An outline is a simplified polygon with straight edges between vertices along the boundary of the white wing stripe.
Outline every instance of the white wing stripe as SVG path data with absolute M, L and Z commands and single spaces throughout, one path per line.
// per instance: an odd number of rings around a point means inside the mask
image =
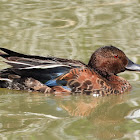
M 3 61 L 5 62 L 12 65 L 13 64 L 22 65 L 26 67 L 21 68 L 23 67 L 17 69 L 45 69 L 49 68 L 62 67 L 70 67 L 72 66 L 61 64 L 54 64 L 40 65 L 35 66 L 33 65 L 24 63 L 15 61 Z
M 10 63 L 8 64 L 12 63 L 11 64 L 23 65 L 30 66 L 35 66 L 33 65 L 24 63 L 15 61 L 3 61 L 6 63 Z
M 71 67 L 71 66 L 59 64 L 53 65 L 55 64 L 51 65 L 42 65 L 30 67 L 22 68 L 17 68 L 20 69 L 45 69 L 49 68 L 62 67 Z

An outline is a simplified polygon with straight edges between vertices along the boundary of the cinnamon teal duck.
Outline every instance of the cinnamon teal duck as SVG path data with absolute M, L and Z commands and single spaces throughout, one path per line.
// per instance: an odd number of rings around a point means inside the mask
M 131 90 L 131 86 L 128 81 L 121 77 L 116 75 L 126 70 L 135 71 L 140 71 L 140 65 L 134 63 L 130 60 L 126 56 L 123 51 L 113 46 L 105 46 L 98 49 L 92 54 L 88 64 L 84 64 L 83 62 L 76 60 L 66 59 L 54 57 L 46 57 L 30 55 L 26 55 L 9 50 L 4 48 L 0 48 L 1 51 L 0 56 L 6 60 L 4 62 L 12 66 L 12 67 L 6 69 L 0 70 L 0 88 L 7 88 L 11 89 L 22 90 L 37 91 L 45 93 L 60 93 L 64 92 L 71 93 L 92 94 L 101 95 L 118 94 L 130 91 Z

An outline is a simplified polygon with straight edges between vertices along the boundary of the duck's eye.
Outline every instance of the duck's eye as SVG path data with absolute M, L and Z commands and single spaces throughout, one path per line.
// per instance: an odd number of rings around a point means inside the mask
M 118 55 L 114 55 L 114 58 L 118 58 Z

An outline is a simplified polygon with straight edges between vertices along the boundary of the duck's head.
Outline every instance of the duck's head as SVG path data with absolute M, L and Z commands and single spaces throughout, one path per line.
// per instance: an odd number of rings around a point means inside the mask
M 134 63 L 130 60 L 128 58 L 124 53 L 124 52 L 117 48 L 113 46 L 104 46 L 106 47 L 102 47 L 95 51 L 92 55 L 88 64 L 89 67 L 94 69 L 97 72 L 104 77 L 108 77 L 112 75 L 115 75 L 126 70 L 135 71 L 140 71 L 140 65 Z

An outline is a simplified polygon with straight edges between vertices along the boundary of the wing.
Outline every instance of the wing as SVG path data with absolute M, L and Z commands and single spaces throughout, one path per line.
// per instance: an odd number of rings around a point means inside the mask
M 31 55 L 26 55 L 15 52 L 4 48 L 0 48 L 4 53 L 0 53 L 0 56 L 4 58 L 5 58 L 5 60 L 4 62 L 12 66 L 10 69 L 10 70 L 19 75 L 25 77 L 31 77 L 40 81 L 44 83 L 45 82 L 49 80 L 54 79 L 62 75 L 63 74 L 68 73 L 71 69 L 76 68 L 84 67 L 86 66 L 85 64 L 81 62 L 76 60 L 66 59 L 54 57 L 46 57 Z

